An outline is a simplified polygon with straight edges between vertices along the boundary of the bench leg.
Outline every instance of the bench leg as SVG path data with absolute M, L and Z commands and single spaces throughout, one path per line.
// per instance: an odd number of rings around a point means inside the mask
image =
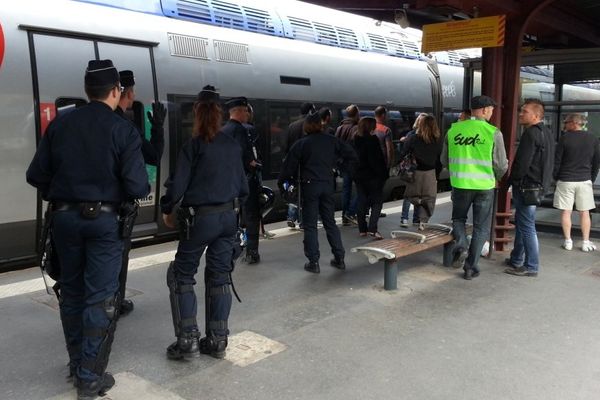
M 396 260 L 385 260 L 384 269 L 385 269 L 384 274 L 384 290 L 397 290 L 397 284 L 398 266 Z

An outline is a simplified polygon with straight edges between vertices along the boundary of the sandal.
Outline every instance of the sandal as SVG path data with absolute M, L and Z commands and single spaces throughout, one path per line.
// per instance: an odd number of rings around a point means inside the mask
M 367 234 L 375 239 L 373 240 L 382 240 L 383 238 L 383 236 L 378 232 L 370 232 Z
M 367 236 L 367 232 L 359 232 L 359 236 L 361 237 L 365 237 Z

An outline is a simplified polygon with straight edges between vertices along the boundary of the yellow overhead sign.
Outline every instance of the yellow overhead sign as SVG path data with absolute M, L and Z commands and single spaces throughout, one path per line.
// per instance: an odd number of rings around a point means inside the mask
M 504 45 L 506 15 L 478 18 L 468 20 L 442 23 L 423 25 L 422 49 L 421 51 L 425 53 L 466 48 L 491 47 L 498 47 Z

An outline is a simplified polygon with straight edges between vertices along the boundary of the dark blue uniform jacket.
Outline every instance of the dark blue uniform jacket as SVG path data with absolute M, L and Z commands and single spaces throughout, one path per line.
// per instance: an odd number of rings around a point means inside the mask
M 99 201 L 115 203 L 144 197 L 150 192 L 148 178 L 140 149 L 141 143 L 140 136 L 133 125 L 117 116 L 109 106 L 101 102 L 93 101 L 88 104 L 57 117 L 49 126 L 37 149 L 36 153 L 27 171 L 27 182 L 41 191 L 43 199 L 50 201 L 55 200 L 69 202 L 94 202 Z
M 216 205 L 232 201 L 236 198 L 243 199 L 248 193 L 248 185 L 242 164 L 241 149 L 237 142 L 229 135 L 219 132 L 212 142 L 208 143 L 198 137 L 190 139 L 182 148 L 178 158 L 176 170 L 165 184 L 167 191 L 160 201 L 161 209 L 164 214 L 171 214 L 175 205 L 182 199 L 182 206 L 189 206 Z
M 221 131 L 225 134 L 230 136 L 238 143 L 241 148 L 242 160 L 244 169 L 247 174 L 253 172 L 254 168 L 250 164 L 255 158 L 252 149 L 252 143 L 250 142 L 248 129 L 243 124 L 236 120 L 230 119 L 223 127 Z
M 164 130 L 162 126 L 156 126 L 151 123 L 151 133 L 150 140 L 146 139 L 143 133 L 136 127 L 134 123 L 127 118 L 121 108 L 117 106 L 115 113 L 133 125 L 139 133 L 142 143 L 141 149 L 145 163 L 150 165 L 157 166 L 159 165 L 164 149 Z
M 353 170 L 358 160 L 356 153 L 352 146 L 329 134 L 321 132 L 307 135 L 294 143 L 284 161 L 281 173 L 279 179 L 279 183 L 297 178 L 298 165 L 301 165 L 301 180 L 304 182 L 309 181 L 329 181 L 333 179 L 334 175 L 333 171 L 338 164 L 338 160 L 342 160 L 343 165 L 349 170 Z

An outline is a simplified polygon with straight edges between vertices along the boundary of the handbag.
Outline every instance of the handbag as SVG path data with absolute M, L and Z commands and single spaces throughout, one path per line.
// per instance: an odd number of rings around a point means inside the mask
M 417 162 L 414 156 L 410 152 L 402 159 L 398 165 L 398 176 L 404 181 L 408 183 L 413 183 L 415 179 L 415 172 L 417 168 Z
M 522 184 L 519 188 L 523 201 L 523 204 L 527 206 L 540 206 L 544 195 L 544 190 L 542 184 L 532 183 Z

